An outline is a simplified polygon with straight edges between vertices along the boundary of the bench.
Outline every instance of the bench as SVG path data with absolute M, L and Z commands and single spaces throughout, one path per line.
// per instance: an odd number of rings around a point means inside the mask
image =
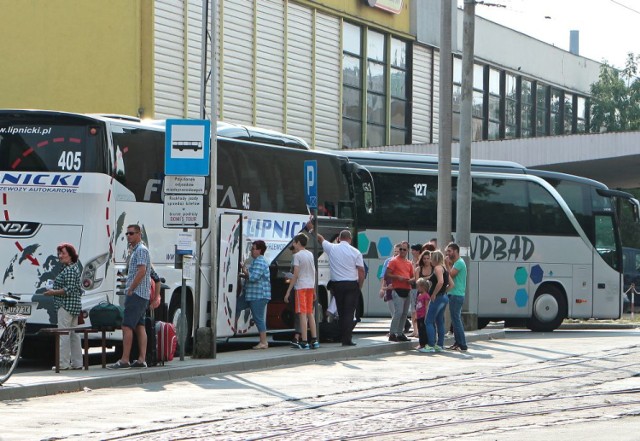
M 85 370 L 88 370 L 89 364 L 89 356 L 88 352 L 89 348 L 89 344 L 88 333 L 101 333 L 102 366 L 102 368 L 106 368 L 106 333 L 115 331 L 116 328 L 108 327 L 94 328 L 89 326 L 81 327 L 61 328 L 43 328 L 38 332 L 55 336 L 55 372 L 59 374 L 60 370 L 59 364 L 60 362 L 60 335 L 68 335 L 72 332 L 81 333 L 83 334 L 83 347 L 84 351 L 83 360 L 83 366 Z

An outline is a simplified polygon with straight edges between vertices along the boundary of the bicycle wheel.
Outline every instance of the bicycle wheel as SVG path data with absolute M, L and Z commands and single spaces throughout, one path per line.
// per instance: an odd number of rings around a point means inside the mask
M 0 338 L 0 384 L 1 384 L 8 380 L 18 363 L 22 347 L 22 343 L 24 338 L 24 328 L 21 323 L 11 322 L 4 330 L 4 332 Z

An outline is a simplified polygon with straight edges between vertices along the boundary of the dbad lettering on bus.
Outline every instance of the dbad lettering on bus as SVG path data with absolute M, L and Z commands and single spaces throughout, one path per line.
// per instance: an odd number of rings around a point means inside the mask
M 493 239 L 483 235 L 477 235 L 474 242 L 471 247 L 470 254 L 471 259 L 485 260 L 491 256 L 496 260 L 519 260 L 526 261 L 531 258 L 535 250 L 535 246 L 532 240 L 525 236 L 514 236 L 510 241 L 500 236 L 494 236 Z

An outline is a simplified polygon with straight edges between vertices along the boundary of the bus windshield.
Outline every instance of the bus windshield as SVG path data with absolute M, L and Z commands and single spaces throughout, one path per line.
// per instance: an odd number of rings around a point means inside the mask
M 63 124 L 43 122 L 32 122 L 24 124 L 0 117 L 0 171 L 69 172 L 95 172 L 104 171 L 102 149 L 104 132 L 97 125 L 79 124 Z

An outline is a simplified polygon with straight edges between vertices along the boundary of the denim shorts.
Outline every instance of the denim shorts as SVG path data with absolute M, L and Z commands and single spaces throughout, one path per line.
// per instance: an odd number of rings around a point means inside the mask
M 125 296 L 124 309 L 123 325 L 132 329 L 135 329 L 139 325 L 144 326 L 145 322 L 144 322 L 146 311 L 148 307 L 149 301 L 135 294 Z

